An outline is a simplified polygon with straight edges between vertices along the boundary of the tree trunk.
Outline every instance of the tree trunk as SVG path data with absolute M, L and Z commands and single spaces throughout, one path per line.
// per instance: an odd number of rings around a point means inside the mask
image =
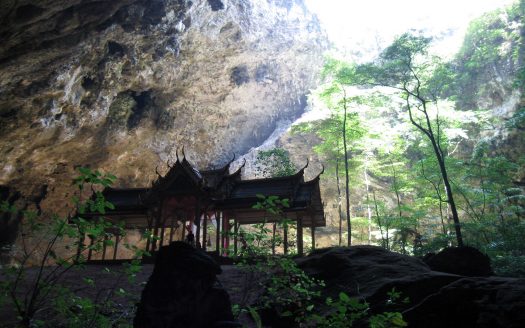
M 445 162 L 445 157 L 439 144 L 439 140 L 436 140 L 427 110 L 426 105 L 428 101 L 420 97 L 418 92 L 416 95 L 407 91 L 409 95 L 412 95 L 421 103 L 422 107 L 417 109 L 424 114 L 427 129 L 423 127 L 413 119 L 412 109 L 409 98 L 408 96 L 406 100 L 411 123 L 415 126 L 427 136 L 431 142 L 433 150 L 439 165 L 440 173 L 444 182 L 448 205 L 449 205 L 453 220 L 456 234 L 457 243 L 459 247 L 464 246 L 458 214 L 447 172 Z M 439 130 L 439 120 L 438 122 L 438 132 Z
M 400 198 L 398 183 L 397 178 L 397 173 L 394 167 L 394 164 L 392 160 L 390 160 L 390 162 L 393 174 L 393 183 L 394 191 L 396 196 L 398 211 L 399 217 L 401 220 L 402 214 Z
M 343 99 L 344 116 L 343 121 L 343 142 L 345 165 L 345 183 L 346 213 L 347 225 L 348 239 L 347 246 L 351 246 L 351 229 L 350 211 L 349 190 L 349 176 L 348 157 L 347 136 L 346 132 L 347 116 L 347 105 L 346 100 L 347 102 L 346 92 L 343 87 L 344 98 Z
M 369 187 L 369 181 L 367 171 L 368 157 L 366 157 L 365 160 L 364 176 L 365 180 L 366 192 L 367 207 L 368 223 L 368 245 L 372 244 L 371 243 L 371 236 L 372 214 L 370 206 Z
M 377 202 L 375 194 L 375 191 L 372 192 L 374 204 L 376 215 L 378 226 L 380 230 L 381 237 L 383 246 L 383 248 L 386 244 L 383 233 L 383 227 L 380 215 L 378 208 Z
M 339 169 L 339 154 L 337 154 L 336 161 L 336 179 L 338 198 L 338 206 L 339 226 L 339 241 L 338 245 L 341 246 L 342 244 L 342 227 L 343 215 L 341 205 L 341 190 L 340 186 Z M 339 145 L 338 148 L 339 150 Z
M 452 218 L 454 222 L 455 231 L 456 233 L 457 243 L 460 247 L 464 245 L 461 230 L 458 213 L 451 188 L 446 169 L 444 162 L 444 159 L 441 159 L 440 163 L 440 171 L 445 185 L 448 202 L 452 213 Z

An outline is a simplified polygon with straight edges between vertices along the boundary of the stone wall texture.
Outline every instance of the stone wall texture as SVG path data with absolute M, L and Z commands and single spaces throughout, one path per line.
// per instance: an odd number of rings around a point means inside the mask
M 309 12 L 301 0 L 125 0 L 87 1 L 75 0 L 53 1 L 3 0 L 0 5 L 0 162 L 0 183 L 20 192 L 24 199 L 37 199 L 42 211 L 59 211 L 73 191 L 71 180 L 77 166 L 88 166 L 118 175 L 117 187 L 148 185 L 155 177 L 155 167 L 164 172 L 168 160 L 174 160 L 176 149 L 184 146 L 186 155 L 199 167 L 212 167 L 225 162 L 235 153 L 240 154 L 264 141 L 271 133 L 279 120 L 296 118 L 303 112 L 309 90 L 315 86 L 318 70 L 322 65 L 322 54 L 327 45 L 317 18 Z

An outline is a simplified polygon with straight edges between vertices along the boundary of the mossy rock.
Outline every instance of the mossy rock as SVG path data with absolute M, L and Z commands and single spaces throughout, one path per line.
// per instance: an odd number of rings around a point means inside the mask
M 129 118 L 132 114 L 137 105 L 136 101 L 130 94 L 126 93 L 120 93 L 115 99 L 110 106 L 108 116 L 108 121 L 110 125 L 119 126 L 125 126 Z

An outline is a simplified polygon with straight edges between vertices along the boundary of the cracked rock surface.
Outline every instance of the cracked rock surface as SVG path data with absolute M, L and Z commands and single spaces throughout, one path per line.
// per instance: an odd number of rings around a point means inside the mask
M 71 181 L 77 166 L 90 166 L 117 175 L 119 187 L 147 185 L 155 178 L 155 166 L 165 170 L 167 160 L 173 160 L 176 148 L 184 146 L 187 156 L 200 168 L 223 164 L 234 153 L 240 154 L 261 142 L 272 132 L 279 120 L 296 118 L 306 107 L 306 94 L 314 87 L 326 44 L 316 17 L 309 12 L 301 0 L 248 0 L 238 1 L 216 0 L 171 0 L 45 1 L 5 0 L 0 5 L 0 184 L 16 188 L 26 199 L 38 197 L 44 184 L 47 192 L 41 201 L 43 210 L 58 211 L 72 192 Z

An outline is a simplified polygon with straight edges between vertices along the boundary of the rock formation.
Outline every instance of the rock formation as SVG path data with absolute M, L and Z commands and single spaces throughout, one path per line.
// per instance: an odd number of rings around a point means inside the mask
M 293 119 L 303 111 L 309 89 L 314 86 L 317 70 L 321 65 L 325 39 L 315 16 L 308 12 L 301 0 L 248 0 L 238 1 L 216 0 L 188 0 L 48 1 L 7 0 L 0 5 L 0 72 L 2 76 L 0 83 L 0 184 L 13 186 L 27 198 L 39 198 L 43 185 L 48 186 L 41 205 L 44 210 L 59 210 L 72 191 L 70 181 L 76 167 L 83 165 L 101 169 L 118 175 L 120 186 L 147 185 L 154 177 L 155 167 L 174 157 L 176 148 L 184 145 L 188 156 L 200 167 L 223 163 L 233 153 L 242 153 L 266 138 L 280 119 Z
M 517 328 L 522 326 L 525 319 L 525 281 L 521 279 L 491 277 L 489 278 L 463 278 L 443 287 L 436 293 L 430 295 L 417 305 L 405 311 L 404 316 L 410 327 L 458 327 Z
M 315 250 L 310 256 L 297 260 L 300 267 L 310 275 L 324 280 L 326 284 L 326 294 L 335 297 L 341 290 L 353 297 L 365 300 L 369 303 L 372 313 L 382 313 L 388 311 L 401 311 L 410 327 L 519 327 L 525 319 L 524 279 L 493 277 L 481 277 L 473 278 L 433 271 L 421 260 L 389 251 L 375 246 L 354 246 L 349 248 L 331 248 Z M 393 288 L 400 293 L 402 299 L 408 297 L 408 303 L 388 304 L 388 294 Z
M 175 242 L 167 246 L 162 246 L 157 254 L 153 271 L 143 291 L 134 321 L 134 327 L 180 328 L 219 327 L 236 327 L 233 322 L 230 300 L 227 292 L 218 285 L 216 275 L 221 273 L 221 268 L 212 258 L 203 251 L 199 250 L 184 242 Z
M 465 246 L 461 247 L 448 247 L 436 254 L 427 254 L 424 259 L 424 261 L 432 270 L 465 276 L 472 277 L 490 276 L 494 274 L 492 270 L 489 257 L 473 247 Z

